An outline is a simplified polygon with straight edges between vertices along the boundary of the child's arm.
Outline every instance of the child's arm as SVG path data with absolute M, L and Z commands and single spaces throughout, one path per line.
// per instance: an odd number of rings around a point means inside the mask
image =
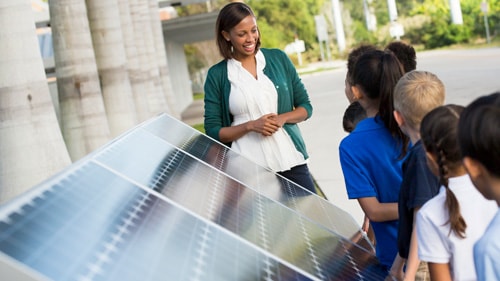
M 450 270 L 450 266 L 449 263 L 444 264 L 436 263 L 430 263 L 431 262 L 428 263 L 431 280 L 448 281 L 452 281 Z
M 398 202 L 392 203 L 380 203 L 376 197 L 364 197 L 362 198 L 358 198 L 358 202 L 365 214 L 371 221 L 376 222 L 381 222 L 394 220 L 398 219 Z
M 417 206 L 414 210 L 413 230 L 412 228 L 412 230 L 410 246 L 408 258 L 406 265 L 405 277 L 404 280 L 414 280 L 417 271 L 420 263 L 420 261 L 418 257 L 418 243 L 416 227 L 416 217 L 417 211 L 421 208 Z
M 398 254 L 397 254 L 395 259 L 392 265 L 390 270 L 389 275 L 390 278 L 386 278 L 386 280 L 403 280 L 404 274 L 403 270 L 405 263 L 406 260 L 403 258 Z

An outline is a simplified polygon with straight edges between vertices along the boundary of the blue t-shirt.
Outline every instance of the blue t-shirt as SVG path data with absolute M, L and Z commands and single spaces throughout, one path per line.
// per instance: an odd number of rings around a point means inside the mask
M 477 278 L 477 280 L 483 280 L 487 281 L 492 280 L 500 280 L 500 240 L 499 236 L 500 230 L 500 209 L 499 209 L 487 228 L 483 235 L 476 243 L 474 247 L 474 260 Z
M 403 175 L 403 181 L 401 187 L 398 206 L 399 216 L 398 247 L 400 256 L 406 259 L 408 258 L 413 227 L 414 219 L 414 209 L 421 206 L 439 192 L 439 180 L 431 171 L 427 165 L 425 151 L 421 141 L 417 141 L 409 151 L 402 167 Z
M 342 140 L 339 148 L 340 160 L 344 176 L 347 192 L 350 199 L 355 199 L 369 197 L 376 197 L 380 203 L 397 203 L 402 179 L 401 143 L 391 135 L 381 119 L 378 117 L 363 119 L 356 127 L 354 131 Z M 397 242 L 398 220 L 382 222 L 371 222 L 376 240 L 376 253 L 379 260 L 382 264 L 390 267 L 397 253 Z

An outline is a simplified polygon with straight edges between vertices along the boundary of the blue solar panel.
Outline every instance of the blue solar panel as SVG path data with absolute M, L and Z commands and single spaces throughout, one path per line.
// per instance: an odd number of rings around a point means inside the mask
M 18 270 L 28 269 L 51 280 L 340 280 L 377 280 L 384 279 L 370 244 L 350 215 L 318 196 L 310 193 L 244 158 L 227 148 L 168 115 L 162 115 L 135 128 L 16 199 L 0 207 L 0 251 L 5 255 L 0 257 L 0 261 L 24 265 Z

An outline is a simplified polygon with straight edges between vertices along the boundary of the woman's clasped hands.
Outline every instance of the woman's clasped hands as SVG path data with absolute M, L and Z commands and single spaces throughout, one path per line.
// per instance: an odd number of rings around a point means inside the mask
M 285 121 L 281 118 L 280 118 L 278 114 L 274 113 L 270 113 L 262 116 L 258 119 L 254 120 L 252 123 L 252 131 L 262 134 L 264 136 L 270 136 L 274 134 L 278 129 L 284 125 Z

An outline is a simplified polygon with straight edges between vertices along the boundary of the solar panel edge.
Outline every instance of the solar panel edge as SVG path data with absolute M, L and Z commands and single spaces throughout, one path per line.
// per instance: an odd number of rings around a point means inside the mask
M 0 251 L 0 276 L 2 280 L 28 281 L 51 281 L 46 276 L 7 255 Z

